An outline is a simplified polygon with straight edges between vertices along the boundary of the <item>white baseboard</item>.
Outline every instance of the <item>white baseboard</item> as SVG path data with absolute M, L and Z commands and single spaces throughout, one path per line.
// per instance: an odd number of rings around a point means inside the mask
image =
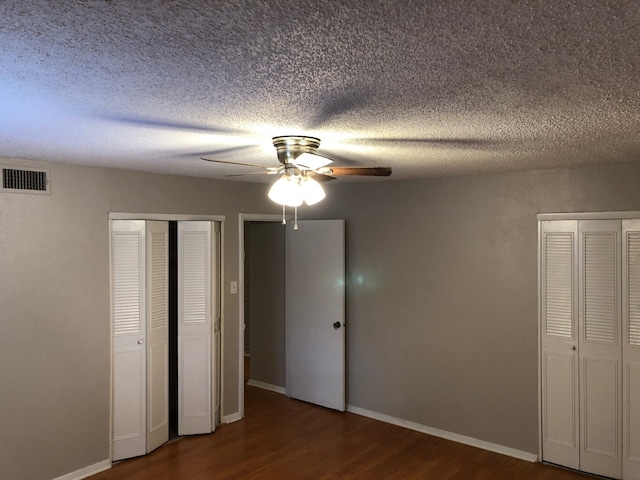
M 221 419 L 221 423 L 226 424 L 232 423 L 238 421 L 242 419 L 242 416 L 240 412 L 235 412 L 235 413 L 228 415 L 222 416 Z
M 282 394 L 286 394 L 286 389 L 283 387 L 274 385 L 259 381 L 250 379 L 247 383 L 248 385 L 260 388 L 278 393 Z
M 391 424 L 406 428 L 459 443 L 483 449 L 534 463 L 538 461 L 538 456 L 535 454 L 492 443 L 466 436 L 442 430 L 383 414 L 375 412 L 351 405 L 347 405 L 347 411 L 353 413 Z
M 97 463 L 83 468 L 65 475 L 58 477 L 53 480 L 80 480 L 96 474 L 111 468 L 111 461 L 108 459 Z

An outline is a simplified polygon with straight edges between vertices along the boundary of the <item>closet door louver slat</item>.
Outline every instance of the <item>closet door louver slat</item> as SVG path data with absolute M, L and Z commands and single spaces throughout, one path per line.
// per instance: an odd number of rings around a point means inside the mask
M 574 266 L 573 261 L 574 235 L 568 231 L 560 233 L 545 233 L 544 238 L 544 253 L 545 273 L 544 292 L 546 301 L 544 306 L 545 332 L 547 336 L 562 338 L 572 338 L 573 334 L 572 328 L 573 282 L 572 274 Z
M 585 339 L 590 341 L 617 345 L 617 311 L 618 293 L 616 288 L 617 278 L 619 274 L 616 264 L 616 244 L 618 239 L 615 233 L 584 233 L 584 300 L 583 304 L 585 320 Z
M 141 265 L 141 249 L 142 237 L 140 232 L 114 232 L 112 237 L 113 259 L 113 296 L 114 336 L 123 335 L 141 332 L 141 304 L 142 300 Z

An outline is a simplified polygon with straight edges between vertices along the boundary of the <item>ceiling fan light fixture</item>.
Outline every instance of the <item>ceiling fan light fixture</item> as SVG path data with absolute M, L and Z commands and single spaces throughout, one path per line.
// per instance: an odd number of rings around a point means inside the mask
M 302 178 L 301 185 L 302 193 L 304 201 L 307 205 L 313 205 L 319 202 L 325 198 L 326 194 L 323 188 L 317 181 L 310 177 L 307 176 Z
M 298 179 L 289 175 L 284 175 L 276 181 L 269 190 L 268 197 L 274 202 L 281 205 L 296 207 L 301 205 L 304 201 L 303 192 Z
M 300 206 L 303 202 L 309 205 L 313 205 L 323 200 L 326 196 L 324 190 L 320 184 L 309 176 L 303 175 L 284 175 L 274 183 L 268 193 L 268 197 L 277 204 L 294 207 Z

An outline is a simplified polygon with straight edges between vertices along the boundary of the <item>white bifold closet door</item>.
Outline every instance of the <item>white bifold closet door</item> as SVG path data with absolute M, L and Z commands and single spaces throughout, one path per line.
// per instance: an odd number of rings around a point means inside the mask
M 168 440 L 168 224 L 164 222 L 152 222 L 123 220 L 111 222 L 113 330 L 113 459 L 118 460 L 148 453 Z
M 623 479 L 640 480 L 640 220 L 622 220 L 623 246 L 622 275 L 623 281 L 622 296 L 623 340 Z
M 212 399 L 217 398 L 217 366 L 213 363 L 219 356 L 212 354 L 213 340 L 219 338 L 219 320 L 215 318 L 217 310 L 214 304 L 217 287 L 213 273 L 217 269 L 216 264 L 216 224 L 205 221 L 178 222 L 178 389 L 178 430 L 179 435 L 210 433 L 215 429 L 216 405 Z
M 577 277 L 578 269 L 577 256 L 578 234 L 576 221 L 554 221 L 541 224 L 541 338 L 542 426 L 543 460 L 576 469 L 580 468 L 579 433 L 578 360 L 577 344 L 578 336 L 578 324 Z
M 147 443 L 146 454 L 168 441 L 169 435 L 169 400 L 168 377 L 169 373 L 168 294 L 168 223 L 159 221 L 146 221 L 147 242 L 147 259 L 146 263 L 147 293 L 146 299 L 147 307 L 147 343 L 147 379 L 146 383 L 147 393 Z
M 111 225 L 113 326 L 113 461 L 143 455 L 167 442 L 169 425 L 168 386 L 168 221 L 114 220 Z M 218 396 L 219 374 L 220 316 L 218 284 L 220 247 L 218 224 L 213 222 L 178 221 L 178 255 L 179 259 L 178 286 L 178 386 L 178 433 L 182 435 L 212 432 L 220 415 Z
M 111 226 L 112 289 L 113 343 L 113 451 L 112 456 L 114 461 L 146 454 L 146 349 L 144 342 L 146 337 L 145 268 L 145 221 L 112 221 Z
M 621 220 L 581 220 L 578 225 L 579 233 L 579 335 L 578 347 L 580 384 L 580 470 L 599 475 L 621 479 L 622 471 L 622 359 L 621 336 Z
M 607 477 L 640 480 L 640 220 L 568 220 L 564 221 L 546 221 L 541 223 L 541 307 L 542 453 L 543 460 Z

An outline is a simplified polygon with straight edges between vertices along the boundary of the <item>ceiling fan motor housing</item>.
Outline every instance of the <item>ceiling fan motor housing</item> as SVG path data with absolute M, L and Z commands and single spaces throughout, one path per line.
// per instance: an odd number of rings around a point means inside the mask
M 279 161 L 285 165 L 291 161 L 293 161 L 299 156 L 304 153 L 316 154 L 316 152 L 320 144 L 320 139 L 315 137 L 286 135 L 288 136 L 282 136 L 272 137 L 273 144 L 276 148 Z

